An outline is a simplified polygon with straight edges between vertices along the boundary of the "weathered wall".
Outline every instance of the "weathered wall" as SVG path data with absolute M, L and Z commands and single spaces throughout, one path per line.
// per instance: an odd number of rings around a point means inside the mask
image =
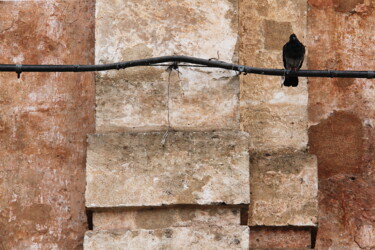
M 301 78 L 299 88 L 293 88 L 281 87 L 281 77 L 254 75 L 249 74 L 241 78 L 240 104 L 241 108 L 241 128 L 252 133 L 251 150 L 268 152 L 305 150 L 307 144 L 307 90 L 306 79 Z M 240 4 L 240 63 L 256 67 L 273 68 L 282 68 L 282 47 L 289 39 L 290 34 L 294 33 L 304 42 L 306 36 L 307 8 L 306 0 L 288 1 L 280 1 L 274 0 L 270 1 L 242 0 Z M 307 67 L 305 62 L 303 68 Z
M 0 249 L 82 249 L 83 235 L 87 228 L 84 204 L 86 141 L 86 134 L 94 131 L 94 81 L 92 73 L 24 73 L 18 81 L 15 73 L 0 73 L 0 80 L 0 245 Z M 51 64 L 92 64 L 94 60 L 94 0 L 79 0 L 75 1 L 0 1 L 0 63 Z
M 317 155 L 319 166 L 319 229 L 317 237 L 317 248 L 322 249 L 371 249 L 375 247 L 375 212 L 374 208 L 375 200 L 375 184 L 373 174 L 375 167 L 375 132 L 374 128 L 375 110 L 375 95 L 374 80 L 360 79 L 345 79 L 309 78 L 309 140 L 310 152 Z M 309 47 L 309 69 L 374 70 L 375 38 L 374 24 L 375 20 L 375 1 L 361 0 L 337 0 L 329 1 L 309 0 L 309 18 L 307 46 Z
M 307 110 L 308 98 L 306 78 L 300 78 L 300 85 L 296 88 L 281 87 L 282 77 L 255 75 L 241 76 L 240 103 L 240 113 L 241 129 L 250 133 L 250 186 L 251 193 L 248 223 L 251 227 L 250 234 L 250 247 L 263 248 L 303 248 L 311 246 L 311 228 L 300 229 L 301 226 L 312 227 L 317 226 L 317 183 L 317 163 L 315 157 L 306 153 L 308 138 L 308 125 Z M 289 39 L 290 34 L 295 33 L 305 44 L 307 28 L 307 0 L 289 1 L 272 1 L 241 0 L 240 5 L 240 33 L 241 41 L 239 47 L 240 63 L 257 67 L 274 68 L 282 68 L 282 47 Z M 307 68 L 305 63 L 302 68 Z
M 248 221 L 251 228 L 250 247 L 303 248 L 311 246 L 311 227 L 317 224 L 317 185 L 316 158 L 306 153 L 308 139 L 311 153 L 317 155 L 319 167 L 319 228 L 316 248 L 372 249 L 375 245 L 374 205 L 375 201 L 374 179 L 370 178 L 375 166 L 374 140 L 374 96 L 373 80 L 310 78 L 308 88 L 303 77 L 299 88 L 280 88 L 281 78 L 253 75 L 241 76 L 240 84 L 234 73 L 222 70 L 180 68 L 181 74 L 165 72 L 165 68 L 139 68 L 99 73 L 96 78 L 97 129 L 102 133 L 126 131 L 165 131 L 168 126 L 178 130 L 198 130 L 207 133 L 207 148 L 201 145 L 194 163 L 218 164 L 215 180 L 225 181 L 226 172 L 221 170 L 222 164 L 239 167 L 234 173 L 245 171 L 238 188 L 229 185 L 223 195 L 230 197 L 231 188 L 241 191 L 249 173 L 233 154 L 236 147 L 220 139 L 212 130 L 243 130 L 249 132 L 251 168 L 251 204 Z M 229 1 L 98 1 L 96 16 L 96 64 L 171 54 L 181 54 L 207 58 L 220 56 L 220 60 L 262 67 L 282 68 L 281 49 L 291 33 L 295 32 L 308 49 L 308 58 L 304 66 L 313 69 L 372 69 L 374 64 L 374 2 L 369 0 L 337 0 L 259 1 L 251 0 Z M 0 73 L 0 248 L 81 249 L 86 223 L 83 192 L 86 149 L 85 135 L 94 131 L 94 88 L 92 73 L 24 73 L 19 81 L 14 73 Z M 178 173 L 172 169 L 170 175 L 182 185 L 176 187 L 186 192 L 192 204 L 157 208 L 133 207 L 127 210 L 107 210 L 94 213 L 94 230 L 120 230 L 124 233 L 87 232 L 87 248 L 109 244 L 120 244 L 124 241 L 138 246 L 139 242 L 159 240 L 159 247 L 172 247 L 182 242 L 191 244 L 203 238 L 211 244 L 235 248 L 248 246 L 249 230 L 240 224 L 239 203 L 247 203 L 248 196 L 231 206 L 222 206 L 212 199 L 206 199 L 203 207 L 196 204 L 203 193 L 186 190 L 190 174 Z M 94 0 L 70 1 L 0 1 L 0 63 L 75 63 L 79 64 L 94 63 Z M 185 146 L 196 143 L 186 131 L 187 136 L 174 142 L 172 132 L 164 147 L 155 139 L 156 151 L 174 164 L 154 164 L 167 169 L 180 161 L 189 166 L 186 155 L 196 150 Z M 134 151 L 127 145 L 115 145 L 114 155 L 126 168 L 135 162 L 123 161 L 126 155 L 142 156 L 142 152 Z M 196 176 L 211 196 L 210 186 L 213 182 L 201 175 Z M 171 141 L 183 150 L 169 150 Z M 215 150 L 218 142 L 223 143 L 225 151 Z M 128 173 L 118 171 L 120 178 L 129 179 Z M 215 159 L 209 157 L 213 151 L 216 155 Z M 168 196 L 171 190 L 162 190 Z M 141 186 L 142 180 L 133 183 Z
M 86 206 L 93 211 L 93 230 L 86 233 L 84 243 L 85 249 L 135 248 L 140 249 L 243 249 L 249 246 L 249 227 L 241 224 L 241 209 L 248 206 L 250 200 L 248 134 L 239 130 L 239 79 L 234 72 L 218 69 L 188 67 L 169 72 L 165 67 L 145 67 L 100 73 L 96 75 L 97 90 L 96 135 L 89 135 L 89 145 L 87 167 Z M 208 59 L 219 56 L 223 61 L 238 62 L 238 0 L 184 0 L 178 1 L 98 0 L 96 7 L 96 63 L 105 63 L 173 54 L 189 55 Z

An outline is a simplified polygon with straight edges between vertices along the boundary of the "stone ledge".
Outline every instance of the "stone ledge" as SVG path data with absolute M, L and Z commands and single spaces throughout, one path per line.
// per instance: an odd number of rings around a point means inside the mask
M 149 230 L 107 231 L 87 231 L 84 240 L 84 249 L 96 250 L 111 249 L 248 249 L 249 245 L 249 228 L 246 226 L 228 226 L 224 227 L 184 227 Z
M 93 215 L 93 220 L 94 230 L 124 230 L 147 229 L 156 229 L 172 227 L 184 227 L 199 226 L 203 225 L 208 226 L 217 226 L 240 225 L 240 207 L 222 206 L 179 206 L 177 207 L 163 207 L 151 208 L 127 209 L 124 211 L 116 211 L 94 212 Z
M 286 226 L 290 225 L 299 226 L 316 226 L 317 222 L 318 208 L 318 202 L 317 198 L 318 188 L 317 165 L 317 160 L 315 156 L 300 152 L 294 153 L 276 155 L 254 155 L 251 160 L 251 202 L 249 214 L 249 225 L 254 226 Z
M 221 131 L 219 132 L 169 132 L 165 145 L 161 145 L 164 132 L 98 134 L 89 136 L 88 140 L 86 206 L 91 208 L 110 207 L 133 207 L 187 204 L 213 205 L 222 203 L 229 204 L 249 204 L 249 176 L 248 133 L 235 131 Z

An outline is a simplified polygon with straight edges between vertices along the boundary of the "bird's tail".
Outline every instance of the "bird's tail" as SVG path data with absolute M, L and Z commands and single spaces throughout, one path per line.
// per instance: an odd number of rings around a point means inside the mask
M 298 77 L 289 77 L 291 76 L 287 77 L 286 75 L 283 85 L 287 87 L 293 86 L 291 87 L 297 87 L 298 85 Z

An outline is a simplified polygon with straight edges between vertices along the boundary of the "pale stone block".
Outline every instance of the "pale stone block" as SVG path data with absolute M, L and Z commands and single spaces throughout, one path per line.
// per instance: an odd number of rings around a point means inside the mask
M 151 68 L 143 71 L 145 75 L 153 74 L 152 79 L 141 81 L 130 81 L 128 76 L 119 76 L 116 78 L 108 78 L 106 79 L 97 77 L 96 84 L 96 130 L 102 132 L 110 132 L 128 130 L 146 131 L 148 130 L 165 129 L 168 127 L 167 92 L 167 84 L 155 80 L 161 73 L 157 70 Z
M 248 249 L 249 245 L 249 228 L 246 226 L 235 226 L 213 227 L 181 227 L 150 230 L 146 230 L 142 229 L 138 230 L 118 231 L 87 231 L 84 240 L 84 249 L 91 250 L 97 250 L 138 249 L 194 249 Z
M 141 209 L 131 209 L 123 211 L 93 212 L 93 218 L 94 230 L 123 230 L 146 229 L 153 229 L 173 227 L 185 227 L 206 225 L 207 226 L 215 226 L 240 225 L 240 208 L 236 207 L 214 206 L 216 207 L 196 207 L 183 206 L 179 207 L 170 207 L 172 208 L 161 207 Z
M 251 164 L 251 202 L 249 214 L 249 225 L 282 226 L 292 225 L 299 226 L 317 226 L 318 205 L 317 194 L 318 190 L 317 161 L 315 156 L 303 153 L 291 153 L 293 154 L 271 155 L 260 155 L 252 157 Z
M 251 144 L 250 148 L 254 151 L 295 151 L 297 148 L 302 150 L 306 148 L 308 140 L 307 129 L 307 107 L 303 105 L 299 105 L 279 103 L 274 104 L 252 105 L 244 105 L 241 111 L 242 117 L 242 128 L 246 131 L 252 131 L 250 140 Z
M 119 131 L 134 131 L 161 130 L 169 126 L 175 129 L 196 130 L 229 129 L 239 129 L 239 80 L 235 72 L 219 69 L 184 67 L 179 68 L 180 73 L 174 71 L 169 74 L 166 66 L 155 68 L 151 67 L 133 68 L 117 71 L 97 72 L 97 94 L 96 127 L 98 132 Z M 210 1 L 192 0 L 169 1 L 159 0 L 143 2 L 138 0 L 117 1 L 113 0 L 97 0 L 96 5 L 96 43 L 95 60 L 97 64 L 108 63 L 168 55 L 186 55 L 204 58 L 217 58 L 229 62 L 238 62 L 238 1 L 217 0 L 214 5 Z
M 169 132 L 164 145 L 161 144 L 165 132 L 131 133 L 118 133 L 90 135 L 88 141 L 86 203 L 86 207 L 120 207 L 143 206 L 154 206 L 178 204 L 198 204 L 211 205 L 220 203 L 231 204 L 249 204 L 249 166 L 248 143 L 249 137 L 247 133 L 236 131 L 222 131 L 220 132 Z

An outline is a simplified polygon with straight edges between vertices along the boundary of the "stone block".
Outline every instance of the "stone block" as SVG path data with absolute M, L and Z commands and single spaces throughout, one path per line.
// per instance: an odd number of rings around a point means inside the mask
M 251 227 L 250 240 L 250 248 L 253 249 L 311 249 L 311 228 L 305 227 Z
M 124 211 L 119 211 L 93 212 L 93 218 L 94 230 L 123 230 L 146 229 L 153 229 L 173 227 L 185 227 L 206 225 L 219 226 L 236 225 L 240 225 L 240 208 L 236 207 L 215 206 L 213 207 L 200 207 L 180 206 L 178 207 L 172 207 L 168 208 L 162 207 L 135 209 L 128 209 Z
M 252 135 L 250 139 L 251 143 L 251 150 L 256 151 L 293 151 L 296 149 L 305 149 L 308 142 L 307 107 L 303 105 L 296 105 L 288 103 L 273 103 L 275 104 L 252 105 L 243 105 L 243 109 L 241 110 L 242 120 L 242 128 L 246 131 L 251 131 Z
M 239 80 L 235 72 L 219 69 L 180 67 L 179 72 L 175 71 L 170 72 L 166 71 L 167 67 L 143 67 L 115 71 L 101 72 L 97 73 L 97 102 L 96 123 L 98 132 L 119 131 L 134 131 L 161 130 L 169 126 L 175 129 L 198 130 L 225 129 L 239 129 Z M 113 0 L 97 0 L 96 5 L 96 44 L 95 59 L 97 64 L 132 60 L 159 56 L 180 54 L 205 58 L 218 58 L 230 62 L 238 62 L 237 44 L 238 40 L 238 1 L 217 0 L 214 5 L 210 2 L 197 0 L 166 1 L 162 0 L 150 1 L 146 4 L 138 0 L 117 1 Z
M 137 81 L 132 82 L 122 76 L 116 79 L 112 78 L 101 78 L 97 77 L 96 84 L 96 130 L 102 132 L 110 132 L 128 130 L 142 131 L 167 129 L 168 125 L 168 118 L 167 83 L 155 81 L 162 72 L 154 69 L 147 69 L 142 72 L 149 76 L 150 80 L 145 82 Z
M 231 204 L 249 204 L 249 167 L 248 144 L 249 137 L 246 132 L 222 131 L 220 132 L 169 132 L 164 145 L 161 143 L 165 134 L 164 132 L 98 134 L 89 136 L 88 140 L 86 206 L 91 208 L 100 207 L 123 207 L 154 206 L 178 204 L 191 204 L 212 205 L 220 203 Z
M 249 214 L 249 225 L 254 226 L 286 226 L 290 225 L 299 226 L 317 226 L 318 205 L 317 194 L 318 190 L 317 167 L 317 161 L 315 156 L 302 153 L 290 153 L 292 154 L 272 155 L 259 155 L 252 157 L 251 164 L 251 202 Z
M 90 250 L 121 249 L 208 249 L 248 249 L 249 243 L 249 228 L 246 226 L 227 226 L 225 227 L 181 227 L 150 230 L 141 229 L 139 230 L 117 231 L 88 231 L 85 236 L 84 243 L 84 249 Z

